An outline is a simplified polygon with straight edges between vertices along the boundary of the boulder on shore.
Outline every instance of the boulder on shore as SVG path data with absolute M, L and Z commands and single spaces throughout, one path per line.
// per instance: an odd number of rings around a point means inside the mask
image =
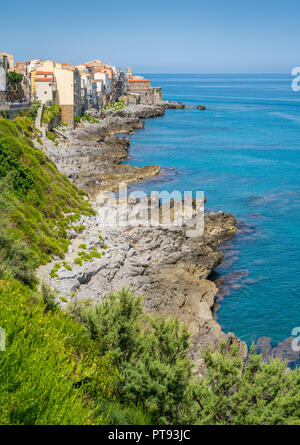
M 206 110 L 206 107 L 203 105 L 198 105 L 197 108 L 197 110 Z
M 184 109 L 187 107 L 182 102 L 178 102 L 172 101 L 174 102 L 164 101 L 163 103 L 163 107 L 166 109 Z

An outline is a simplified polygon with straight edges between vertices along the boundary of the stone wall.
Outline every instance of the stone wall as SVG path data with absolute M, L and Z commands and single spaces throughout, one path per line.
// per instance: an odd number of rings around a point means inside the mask
M 140 104 L 147 105 L 156 105 L 162 103 L 162 92 L 161 88 L 157 87 L 152 88 L 150 81 L 144 80 L 140 80 L 132 81 L 132 80 L 128 82 L 128 93 L 137 97 L 139 97 Z
M 9 119 L 14 119 L 19 113 L 19 111 L 22 111 L 28 108 L 29 106 L 28 102 L 27 104 L 22 104 L 4 105 L 0 105 L 0 115 L 1 117 L 2 113 L 5 113 Z
M 154 87 L 152 88 L 153 96 L 153 100 L 155 105 L 157 104 L 161 104 L 163 100 L 162 95 L 162 89 L 159 87 Z
M 74 128 L 74 106 L 72 105 L 61 105 L 61 121 L 67 124 L 72 128 Z

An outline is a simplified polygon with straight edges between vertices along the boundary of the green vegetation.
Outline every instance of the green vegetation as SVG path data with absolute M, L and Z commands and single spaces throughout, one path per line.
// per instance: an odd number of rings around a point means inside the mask
M 0 117 L 0 272 L 9 271 L 16 277 L 27 283 L 33 282 L 33 270 L 39 264 L 49 262 L 54 255 L 63 258 L 69 244 L 66 235 L 70 224 L 79 220 L 82 214 L 92 214 L 93 210 L 88 202 L 83 198 L 84 192 L 78 189 L 63 175 L 59 173 L 54 163 L 40 150 L 34 147 L 31 139 L 35 131 L 32 120 L 27 117 L 18 117 L 12 121 Z
M 78 256 L 84 261 L 93 261 L 94 258 L 101 258 L 102 256 L 103 255 L 94 248 L 92 248 L 89 252 L 83 251 L 83 250 L 78 252 Z
M 72 267 L 65 261 L 62 261 L 62 263 L 66 270 L 72 271 Z
M 0 366 L 3 376 L 0 383 L 0 424 L 145 424 L 226 424 L 299 424 L 300 407 L 299 398 L 300 370 L 286 371 L 285 364 L 276 359 L 264 364 L 259 355 L 252 352 L 246 365 L 242 360 L 233 346 L 228 352 L 227 347 L 213 353 L 208 351 L 203 354 L 207 369 L 205 376 L 198 381 L 192 375 L 192 365 L 188 359 L 189 337 L 186 329 L 178 321 L 144 314 L 140 299 L 127 290 L 123 290 L 105 299 L 101 305 L 91 306 L 87 303 L 76 303 L 69 306 L 68 316 L 57 307 L 55 295 L 43 285 L 41 295 L 15 280 L 7 276 L 0 280 L 0 325 L 6 329 L 6 353 L 0 353 Z M 60 301 L 67 303 L 67 298 L 59 297 Z
M 104 424 L 107 417 L 107 407 L 101 408 L 98 401 L 104 399 L 114 400 L 115 385 L 118 377 L 117 369 L 110 365 L 110 357 L 100 357 L 95 351 L 97 344 L 90 340 L 80 325 L 61 313 L 58 309 L 48 311 L 40 295 L 35 294 L 19 282 L 7 277 L 0 281 L 0 325 L 6 330 L 6 352 L 0 352 L 1 379 L 0 384 L 0 424 Z
M 79 116 L 75 115 L 74 118 L 74 122 L 79 123 L 81 120 Z
M 192 376 L 192 365 L 188 359 L 189 336 L 185 327 L 180 325 L 178 321 L 146 315 L 143 311 L 140 298 L 135 298 L 131 292 L 123 290 L 105 299 L 100 306 L 92 307 L 76 305 L 72 308 L 71 315 L 81 322 L 92 340 L 99 340 L 99 355 L 110 353 L 113 365 L 117 367 L 120 373 L 117 389 L 119 407 L 113 407 L 109 422 L 116 423 L 118 419 L 122 420 L 122 409 L 126 412 L 130 406 L 139 406 L 139 413 L 146 413 L 152 423 L 165 424 L 300 424 L 300 369 L 286 372 L 285 364 L 276 359 L 268 363 L 263 363 L 261 356 L 252 352 L 246 365 L 239 356 L 235 347 L 231 347 L 229 354 L 225 347 L 214 353 L 208 351 L 203 354 L 207 369 L 206 375 L 197 382 Z
M 252 351 L 245 367 L 235 348 L 231 348 L 230 354 L 226 354 L 225 350 L 213 354 L 209 351 L 203 354 L 207 368 L 206 378 L 201 379 L 196 391 L 196 397 L 200 405 L 199 415 L 201 423 L 208 424 L 229 424 L 233 425 L 244 424 L 272 424 L 276 425 L 283 424 L 300 424 L 300 368 L 293 371 L 286 369 L 286 364 L 278 359 L 272 360 L 268 363 L 264 363 L 261 356 Z
M 82 266 L 83 265 L 83 261 L 82 258 L 78 257 L 74 259 L 74 264 L 75 264 Z
M 90 123 L 99 123 L 99 120 L 93 118 L 86 113 L 84 113 L 82 117 L 82 119 Z
M 24 110 L 23 111 L 23 115 L 32 119 L 36 119 L 38 110 L 41 106 L 41 103 L 38 101 L 34 101 L 36 102 L 32 102 L 28 108 Z
M 61 268 L 61 264 L 60 263 L 56 263 L 54 267 L 50 273 L 51 278 L 57 278 L 58 276 L 57 272 L 59 272 L 57 271 Z
M 120 110 L 128 108 L 128 107 L 123 100 L 119 100 L 121 101 L 112 102 L 111 104 L 108 104 L 103 107 L 105 109 L 103 110 L 112 109 L 114 111 Z
M 67 304 L 69 300 L 42 284 L 38 293 L 34 273 L 38 265 L 49 261 L 55 256 L 59 257 L 50 274 L 54 279 L 61 267 L 71 270 L 71 266 L 63 259 L 69 243 L 66 236 L 68 229 L 85 230 L 83 225 L 76 225 L 82 214 L 93 214 L 91 206 L 83 197 L 84 193 L 70 183 L 40 149 L 35 148 L 32 142 L 35 131 L 31 118 L 18 116 L 14 121 L 0 118 L 0 327 L 6 331 L 6 351 L 0 351 L 0 424 L 158 424 L 162 425 L 209 424 L 300 424 L 300 369 L 286 370 L 286 364 L 276 360 L 266 363 L 253 350 L 246 363 L 240 357 L 236 348 L 222 345 L 219 351 L 202 352 L 207 371 L 198 381 L 193 375 L 193 366 L 188 357 L 190 342 L 187 328 L 176 320 L 145 314 L 141 299 L 125 289 L 106 298 L 97 306 L 88 302 Z M 82 264 L 104 254 L 107 246 L 102 247 L 102 253 L 81 244 L 75 264 Z M 59 301 L 67 307 L 67 312 L 61 312 Z
M 46 131 L 46 137 L 53 142 L 57 147 L 58 144 L 58 140 L 56 139 L 59 139 L 57 135 L 57 134 L 52 131 Z
M 57 104 L 53 104 L 53 105 L 46 107 L 44 107 L 42 119 L 42 122 L 48 124 L 52 123 L 55 119 L 60 118 L 61 114 L 61 106 Z
M 9 86 L 15 87 L 20 85 L 21 84 L 23 79 L 23 75 L 19 73 L 13 71 L 9 71 L 8 74 L 8 78 Z

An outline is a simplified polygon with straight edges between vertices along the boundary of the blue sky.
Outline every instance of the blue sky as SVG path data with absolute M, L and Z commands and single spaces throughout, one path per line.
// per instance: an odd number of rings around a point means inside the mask
M 103 1 L 65 0 L 38 1 L 34 0 L 1 1 L 0 16 L 0 50 L 13 53 L 18 61 L 34 58 L 51 59 L 76 64 L 98 58 L 105 62 L 114 64 L 123 68 L 127 65 L 133 66 L 135 72 L 172 73 L 221 73 L 290 72 L 291 68 L 300 65 L 299 43 L 300 39 L 300 2 L 295 0 L 180 0 L 122 0 Z

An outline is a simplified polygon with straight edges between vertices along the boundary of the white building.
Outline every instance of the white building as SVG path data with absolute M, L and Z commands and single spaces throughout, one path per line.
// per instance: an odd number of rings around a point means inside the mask
M 112 80 L 113 79 L 109 78 L 108 74 L 101 72 L 95 72 L 94 75 L 94 79 L 97 80 L 101 79 L 102 80 L 106 90 L 106 94 L 110 95 L 111 93 L 112 95 Z
M 0 55 L 0 103 L 2 103 L 6 101 L 6 95 L 8 83 L 7 75 L 9 66 L 7 56 L 3 55 Z
M 85 110 L 95 106 L 97 100 L 96 95 L 97 97 L 96 90 L 96 84 L 94 90 L 93 87 L 92 76 L 91 74 L 81 73 L 81 97 L 84 104 L 84 108 Z M 93 90 L 95 91 L 93 94 Z
M 37 71 L 36 74 L 35 85 L 35 89 L 36 99 L 42 103 L 43 104 L 45 104 L 49 102 L 53 102 L 55 97 L 56 85 L 54 80 L 54 76 L 53 72 L 39 71 Z
M 94 88 L 96 91 L 96 98 L 97 96 L 96 103 L 96 108 L 102 107 L 102 106 L 106 105 L 107 101 L 106 100 L 106 90 L 103 79 L 93 79 L 92 83 L 95 85 Z

